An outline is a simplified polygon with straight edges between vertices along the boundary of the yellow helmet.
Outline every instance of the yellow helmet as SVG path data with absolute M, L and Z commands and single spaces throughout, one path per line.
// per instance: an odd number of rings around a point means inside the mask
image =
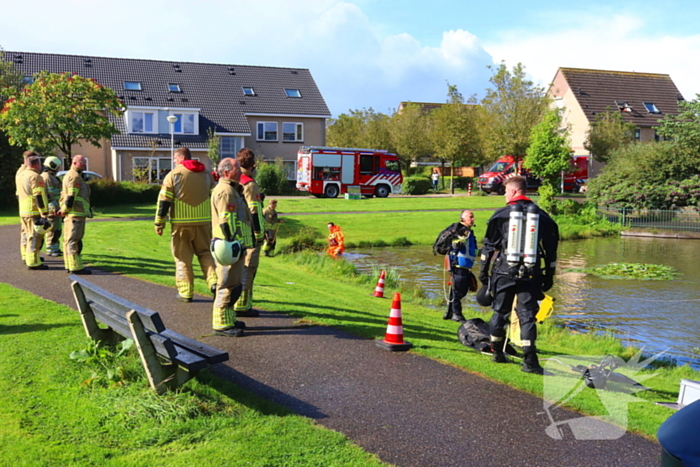
M 51 170 L 58 170 L 58 168 L 60 168 L 62 164 L 61 160 L 57 157 L 53 156 L 49 156 L 44 160 L 44 164 L 43 165 Z

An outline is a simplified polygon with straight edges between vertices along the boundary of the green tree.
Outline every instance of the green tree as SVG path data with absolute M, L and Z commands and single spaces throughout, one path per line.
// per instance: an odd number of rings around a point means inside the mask
M 207 143 L 208 149 L 207 154 L 209 158 L 212 162 L 212 167 L 215 171 L 220 159 L 220 151 L 221 137 L 217 135 L 213 127 L 209 127 L 207 130 Z
M 389 129 L 393 143 L 394 150 L 400 158 L 402 169 L 406 175 L 410 175 L 411 171 L 411 163 L 417 160 L 418 157 L 428 156 L 432 154 L 433 150 L 429 137 L 430 117 L 424 113 L 419 105 L 410 103 L 399 112 L 396 112 L 391 118 Z
M 591 153 L 596 161 L 604 163 L 608 162 L 611 154 L 617 149 L 634 141 L 634 131 L 636 127 L 633 123 L 625 122 L 619 112 L 607 108 L 605 112 L 597 115 L 588 132 L 584 144 L 585 149 Z
M 16 170 L 22 164 L 22 153 L 24 148 L 11 146 L 6 133 L 0 130 L 0 205 L 5 206 L 15 204 L 15 183 L 14 178 Z M 12 62 L 3 60 L 4 52 L 0 46 L 0 102 L 4 102 L 8 97 L 16 92 L 22 86 L 22 74 L 15 69 Z
M 454 180 L 454 169 L 457 165 L 478 166 L 486 162 L 479 133 L 478 122 L 478 108 L 474 97 L 467 105 L 457 86 L 448 84 L 448 100 L 446 104 L 432 111 L 432 122 L 430 136 L 436 157 L 442 161 L 449 161 L 451 166 L 451 179 Z M 451 193 L 454 193 L 454 183 L 451 183 Z
M 568 172 L 571 168 L 571 149 L 568 134 L 568 129 L 562 127 L 562 118 L 558 109 L 550 109 L 540 123 L 533 127 L 530 138 L 530 143 L 523 165 L 530 170 L 552 188 L 555 189 L 562 172 Z
M 70 155 L 72 146 L 80 141 L 86 141 L 95 146 L 100 147 L 100 140 L 119 133 L 114 124 L 109 121 L 107 114 L 121 117 L 123 104 L 112 89 L 103 86 L 91 79 L 68 73 L 56 74 L 43 71 L 37 75 L 33 83 L 22 90 L 15 93 L 6 101 L 0 115 L 0 129 L 6 132 L 12 145 L 27 147 L 47 153 L 52 153 L 59 149 L 64 155 Z
M 684 152 L 690 155 L 697 155 L 700 151 L 700 95 L 699 93 L 693 101 L 682 101 L 678 103 L 680 110 L 679 115 L 667 115 L 660 122 L 660 126 L 657 130 L 657 133 L 667 139 L 673 140 L 679 147 Z
M 550 100 L 547 96 L 544 88 L 534 85 L 532 81 L 526 79 L 525 68 L 520 62 L 510 72 L 505 64 L 501 63 L 494 71 L 489 81 L 494 87 L 486 89 L 486 95 L 481 101 L 482 111 L 481 130 L 485 152 L 490 160 L 495 160 L 504 155 L 512 155 L 517 159 L 524 157 L 530 144 L 530 136 L 532 128 L 539 123 L 549 107 Z
M 390 117 L 384 114 L 376 112 L 371 108 L 365 109 L 350 110 L 348 114 L 344 113 L 339 115 L 337 119 L 330 119 L 327 126 L 327 145 L 337 147 L 347 147 L 381 149 L 393 151 L 392 142 L 389 130 Z

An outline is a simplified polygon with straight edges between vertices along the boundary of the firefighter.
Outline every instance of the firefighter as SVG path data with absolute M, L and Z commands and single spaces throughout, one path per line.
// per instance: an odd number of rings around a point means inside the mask
M 176 150 L 174 154 L 175 168 L 164 177 L 158 200 L 155 221 L 155 233 L 162 237 L 167 215 L 170 217 L 171 229 L 171 250 L 175 261 L 176 269 L 175 279 L 177 290 L 176 299 L 183 302 L 192 302 L 194 293 L 194 281 L 193 258 L 196 255 L 210 291 L 214 295 L 217 283 L 215 265 L 209 246 L 212 237 L 210 192 L 214 187 L 213 178 L 202 163 L 192 160 L 189 148 L 184 147 Z
M 58 257 L 62 255 L 60 248 L 60 239 L 62 230 L 62 219 L 60 209 L 60 195 L 62 186 L 60 180 L 56 177 L 56 173 L 63 163 L 58 157 L 50 156 L 45 159 L 42 177 L 46 187 L 49 206 L 49 214 L 48 219 L 52 226 L 51 230 L 45 234 L 46 244 L 46 250 L 49 256 L 54 257 Z
M 60 200 L 60 210 L 64 218 L 63 250 L 65 269 L 71 274 L 92 274 L 91 270 L 85 268 L 82 258 L 83 240 L 85 232 L 86 219 L 92 216 L 90 201 L 91 190 L 88 184 L 82 177 L 82 173 L 86 168 L 86 158 L 80 154 L 72 157 L 71 169 L 64 175 Z
M 284 222 L 280 219 L 276 210 L 277 204 L 277 200 L 271 199 L 267 208 L 263 212 L 263 216 L 265 223 L 264 240 L 266 240 L 262 249 L 264 255 L 268 257 L 275 253 L 274 252 L 276 245 L 277 233 L 279 225 Z
M 27 169 L 27 159 L 32 156 L 39 156 L 38 154 L 32 151 L 25 151 L 23 154 L 23 159 L 22 163 L 18 169 L 15 176 L 16 191 L 16 195 L 19 204 L 20 189 L 21 191 L 22 176 L 23 172 Z M 22 222 L 20 222 L 20 252 L 21 260 L 23 264 L 25 263 L 26 241 L 27 236 Z M 22 207 L 18 205 L 20 212 Z
M 213 307 L 212 325 L 215 333 L 238 338 L 243 335 L 244 323 L 237 320 L 233 306 L 240 296 L 242 289 L 242 281 L 246 250 L 254 248 L 252 229 L 251 214 L 241 195 L 242 189 L 239 183 L 241 175 L 240 164 L 234 158 L 225 158 L 218 165 L 219 182 L 212 193 L 211 202 L 213 240 L 211 246 L 213 256 L 216 261 L 216 272 L 218 279 Z
M 538 301 L 544 298 L 544 292 L 552 288 L 556 265 L 559 234 L 557 224 L 542 210 L 526 196 L 526 179 L 521 176 L 515 176 L 504 181 L 505 198 L 507 206 L 496 211 L 488 221 L 481 257 L 480 281 L 489 287 L 493 298 L 492 306 L 494 311 L 490 323 L 491 344 L 494 352 L 493 361 L 499 363 L 508 362 L 503 350 L 505 331 L 514 300 L 517 296 L 516 312 L 520 325 L 524 357 L 522 371 L 530 373 L 543 374 L 536 352 L 537 329 L 535 323 L 535 316 L 539 308 Z
M 247 250 L 243 275 L 241 295 L 234 307 L 237 317 L 254 317 L 259 316 L 259 311 L 253 308 L 253 286 L 259 264 L 260 251 L 264 241 L 264 225 L 262 198 L 258 185 L 253 178 L 256 164 L 254 151 L 244 147 L 237 154 L 237 159 L 240 165 L 242 173 L 240 180 L 243 190 L 244 198 L 251 213 L 254 239 L 254 246 Z
M 327 226 L 329 231 L 328 242 L 328 254 L 335 259 L 340 255 L 342 255 L 345 249 L 344 242 L 344 235 L 340 227 L 331 222 L 329 222 Z
M 23 257 L 29 270 L 45 270 L 49 267 L 42 263 L 39 254 L 43 244 L 45 232 L 51 227 L 48 221 L 48 203 L 46 189 L 41 174 L 41 162 L 38 155 L 29 155 L 25 160 L 26 169 L 18 175 L 19 183 L 18 190 L 19 210 L 22 227 L 25 237 L 26 243 Z
M 452 285 L 447 310 L 444 315 L 443 319 L 461 322 L 467 321 L 463 315 L 461 301 L 470 290 L 475 291 L 476 287 L 475 278 L 471 271 L 476 256 L 477 244 L 476 239 L 472 231 L 474 224 L 474 215 L 472 211 L 464 210 L 460 216 L 460 222 L 453 225 L 457 234 L 451 245 L 451 249 L 448 254 Z

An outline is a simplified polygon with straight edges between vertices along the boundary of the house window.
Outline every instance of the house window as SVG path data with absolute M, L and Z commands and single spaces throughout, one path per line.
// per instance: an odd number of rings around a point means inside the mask
M 303 141 L 303 123 L 294 123 L 284 122 L 283 125 L 283 141 L 297 141 L 295 142 Z
M 641 139 L 641 129 L 639 128 L 635 128 L 634 133 L 634 140 L 636 141 L 640 141 Z
M 246 86 L 242 87 L 244 95 L 249 96 L 255 96 L 256 94 L 253 87 L 244 87 Z
M 142 90 L 141 84 L 140 82 L 132 81 L 124 81 L 124 89 L 127 90 Z
M 615 103 L 620 111 L 627 112 L 632 112 L 632 108 L 627 101 L 615 101 Z
M 156 133 L 157 129 L 154 123 L 155 121 L 155 113 L 153 112 L 134 111 L 129 113 L 130 116 L 129 121 L 130 125 L 129 126 L 131 133 Z
M 296 161 L 283 161 L 283 168 L 287 176 L 288 181 L 289 180 L 296 180 Z
M 178 93 L 181 92 L 181 89 L 179 84 L 173 83 L 169 83 L 168 86 L 169 91 Z
M 24 76 L 21 81 L 22 81 L 23 84 L 28 85 L 29 85 L 33 84 L 34 80 L 32 76 Z
M 179 119 L 173 124 L 173 132 L 177 134 L 197 134 L 196 119 L 196 114 L 192 113 L 171 113 Z
M 302 96 L 299 89 L 285 89 L 285 93 L 287 97 L 292 98 L 301 98 Z
M 278 126 L 277 122 L 257 122 L 257 141 L 278 141 Z
M 243 147 L 243 141 L 242 137 L 222 136 L 220 138 L 220 159 L 231 157 L 229 158 L 234 158 L 237 156 L 237 152 Z
M 135 157 L 133 160 L 132 173 L 133 181 L 142 183 L 157 184 L 161 184 L 164 178 L 170 171 L 172 166 L 172 162 L 170 158 L 154 157 Z
M 656 114 L 660 113 L 660 112 L 653 102 L 643 102 L 644 105 L 646 109 L 649 113 Z

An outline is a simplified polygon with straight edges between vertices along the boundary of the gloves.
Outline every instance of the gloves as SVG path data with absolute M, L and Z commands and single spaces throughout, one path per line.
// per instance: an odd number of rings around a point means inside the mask
M 545 292 L 551 289 L 553 285 L 554 280 L 553 278 L 555 271 L 556 270 L 551 269 L 546 271 L 545 270 L 545 275 L 542 276 L 542 291 Z

